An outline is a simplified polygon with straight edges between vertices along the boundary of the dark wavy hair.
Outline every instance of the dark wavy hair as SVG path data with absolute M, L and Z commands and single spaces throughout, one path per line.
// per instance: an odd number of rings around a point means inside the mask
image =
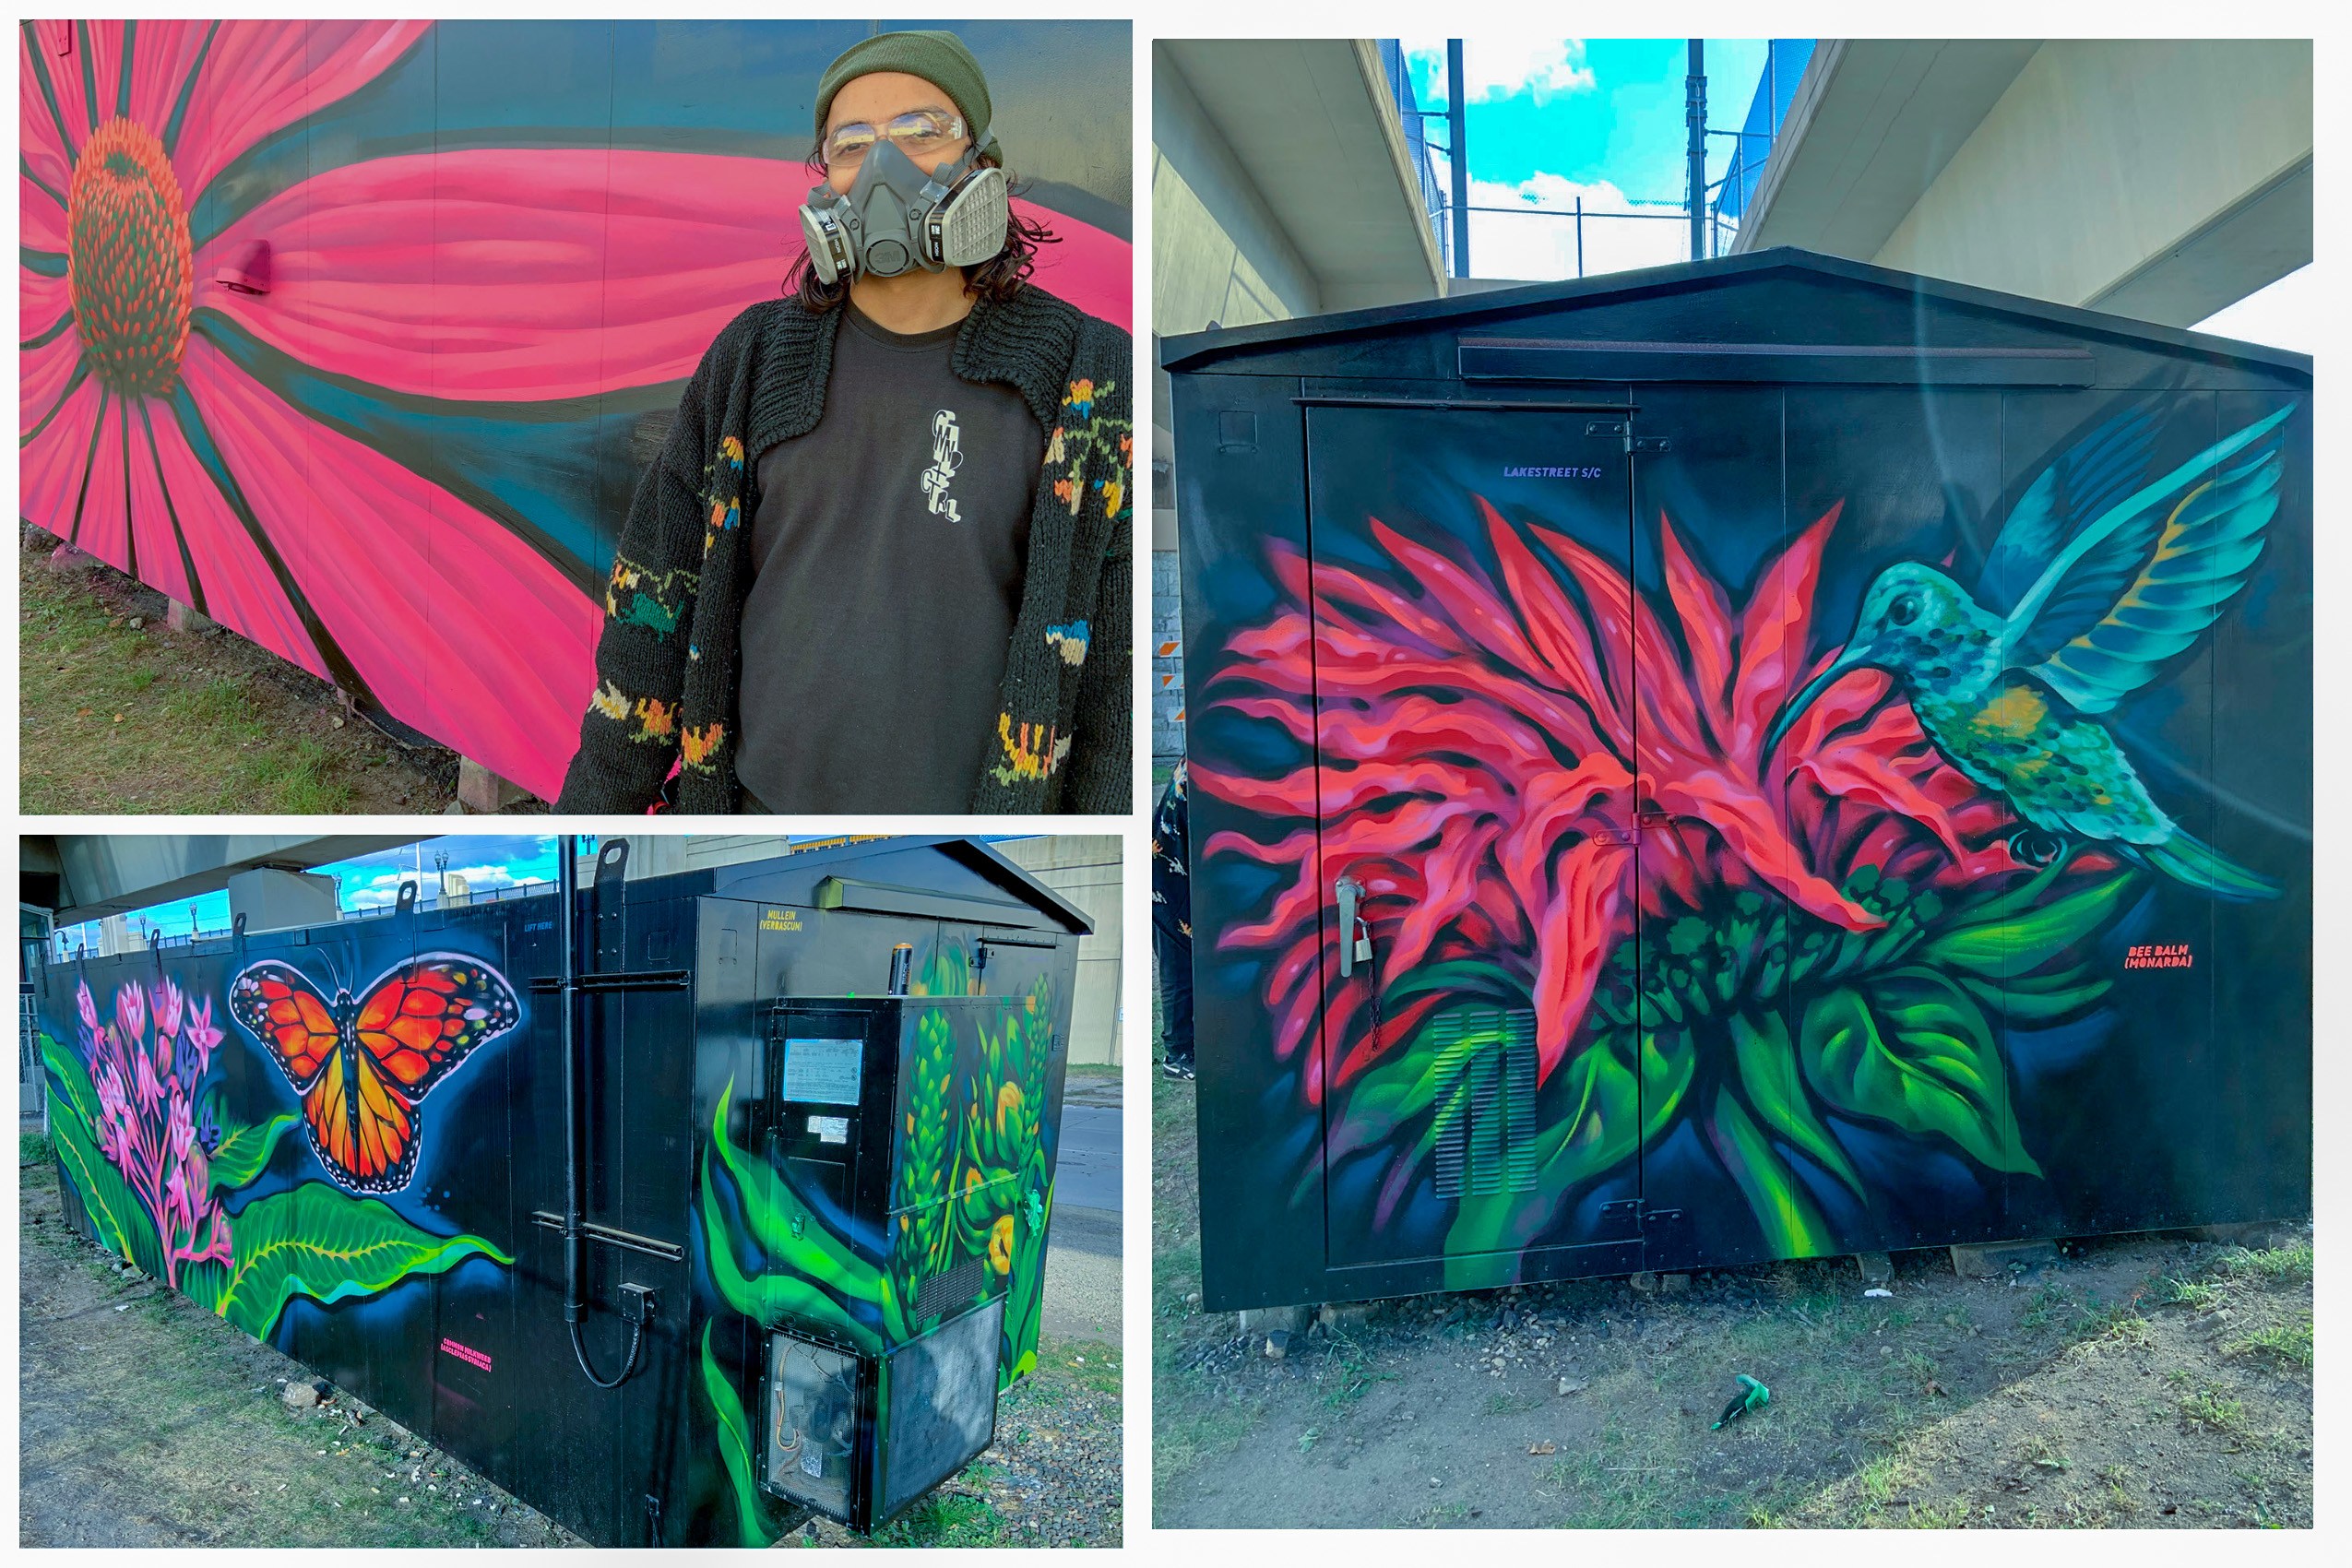
M 1027 282 L 1035 267 L 1039 245 L 1060 242 L 1045 224 L 1013 209 L 1010 214 L 1004 244 L 993 257 L 978 265 L 962 267 L 967 293 L 1000 304 L 1011 299 Z M 850 282 L 845 275 L 827 283 L 819 279 L 805 249 L 784 278 L 781 292 L 787 297 L 797 297 L 809 312 L 819 315 L 839 304 L 849 296 Z M 1026 194 L 1027 187 L 1008 178 L 1007 199 Z M 1000 158 L 985 153 L 978 160 L 982 166 L 1003 168 Z M 806 164 L 821 180 L 826 171 L 814 154 Z

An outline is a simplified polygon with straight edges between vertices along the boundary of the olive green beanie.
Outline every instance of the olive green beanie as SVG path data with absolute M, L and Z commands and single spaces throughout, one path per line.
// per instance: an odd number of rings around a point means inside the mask
M 814 132 L 820 145 L 824 139 L 830 105 L 840 88 L 854 78 L 880 72 L 899 72 L 920 77 L 945 92 L 964 120 L 980 153 L 989 154 L 997 150 L 992 128 L 992 110 L 985 77 L 976 58 L 956 34 L 943 30 L 912 30 L 880 34 L 862 41 L 838 55 L 821 76 L 815 105 Z

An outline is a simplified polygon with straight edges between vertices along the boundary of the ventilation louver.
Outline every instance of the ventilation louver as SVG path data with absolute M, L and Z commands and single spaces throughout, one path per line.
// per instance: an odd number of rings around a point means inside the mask
M 1534 1013 L 1529 1009 L 1454 1008 L 1431 1020 L 1429 1032 L 1436 1053 L 1435 1191 L 1440 1197 L 1485 1196 L 1532 1190 L 1536 1182 L 1534 1164 L 1537 1071 Z

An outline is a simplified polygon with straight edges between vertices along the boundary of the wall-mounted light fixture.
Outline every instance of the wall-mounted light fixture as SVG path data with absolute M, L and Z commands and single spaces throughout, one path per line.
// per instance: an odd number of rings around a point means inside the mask
M 217 271 L 213 282 L 239 293 L 260 295 L 268 293 L 271 286 L 270 248 L 267 241 L 255 241 L 245 245 L 225 265 Z

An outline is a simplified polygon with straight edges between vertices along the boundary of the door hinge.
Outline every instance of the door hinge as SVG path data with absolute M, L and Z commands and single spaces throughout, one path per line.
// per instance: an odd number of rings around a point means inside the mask
M 1628 422 L 1621 420 L 1602 420 L 1588 422 L 1585 434 L 1589 437 L 1626 437 L 1629 433 Z
M 1633 438 L 1629 450 L 1637 454 L 1657 454 L 1670 451 L 1670 442 L 1669 438 L 1660 436 Z

